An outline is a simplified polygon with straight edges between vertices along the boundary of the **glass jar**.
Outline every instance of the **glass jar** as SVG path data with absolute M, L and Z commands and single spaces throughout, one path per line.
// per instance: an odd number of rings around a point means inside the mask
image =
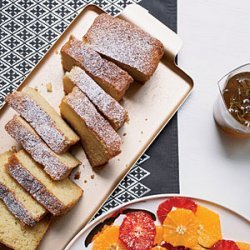
M 227 74 L 219 80 L 218 85 L 220 93 L 214 105 L 213 113 L 215 121 L 222 130 L 234 136 L 241 137 L 246 137 L 250 138 L 250 64 L 245 64 L 235 69 Z

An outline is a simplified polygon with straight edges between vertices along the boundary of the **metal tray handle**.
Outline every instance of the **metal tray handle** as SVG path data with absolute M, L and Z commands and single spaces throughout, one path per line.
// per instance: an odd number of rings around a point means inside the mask
M 132 4 L 125 8 L 125 9 L 119 17 L 131 22 L 143 29 L 148 31 L 147 32 L 151 35 L 156 38 L 160 40 L 163 44 L 165 49 L 165 53 L 173 60 L 175 60 L 175 58 L 178 53 L 182 47 L 182 41 L 180 37 L 174 32 L 149 13 L 149 11 L 142 7 L 137 4 Z

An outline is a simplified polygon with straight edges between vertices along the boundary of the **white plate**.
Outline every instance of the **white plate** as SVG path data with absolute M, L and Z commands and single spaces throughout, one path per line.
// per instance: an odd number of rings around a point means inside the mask
M 250 240 L 250 221 L 233 211 L 221 205 L 213 203 L 213 202 L 191 197 L 189 197 L 199 204 L 204 206 L 219 214 L 220 216 L 223 235 L 223 239 L 229 239 L 237 241 L 241 241 L 246 242 Z M 65 250 L 76 250 L 91 249 L 91 247 L 86 248 L 84 244 L 86 238 L 93 228 L 101 222 L 108 218 L 115 212 L 122 208 L 143 209 L 156 213 L 159 204 L 166 199 L 177 195 L 165 195 L 160 195 L 150 196 L 140 199 L 135 200 L 113 209 L 93 221 L 84 228 L 74 237 Z

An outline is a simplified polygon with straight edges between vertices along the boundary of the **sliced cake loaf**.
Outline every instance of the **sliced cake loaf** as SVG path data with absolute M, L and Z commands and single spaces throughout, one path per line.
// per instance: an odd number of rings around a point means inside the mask
M 145 82 L 153 75 L 158 65 L 160 60 L 164 54 L 164 48 L 162 43 L 136 26 L 119 18 L 113 17 L 107 14 L 100 14 L 95 20 L 83 39 L 84 43 L 88 45 L 93 49 L 108 58 L 127 71 L 135 80 Z
M 16 182 L 13 178 L 11 178 L 7 170 L 6 166 L 5 166 L 8 162 L 9 157 L 11 157 L 13 153 L 8 151 L 0 155 L 0 198 L 5 204 L 12 214 L 17 218 L 23 223 L 30 226 L 33 226 L 39 221 L 43 218 L 46 213 L 46 209 L 45 209 L 36 201 L 19 185 Z
M 59 115 L 50 105 L 36 90 L 29 87 L 25 87 L 21 92 L 17 91 L 13 93 L 6 97 L 6 102 L 22 116 L 35 130 L 53 151 L 59 154 L 68 151 L 69 147 L 79 141 L 79 138 L 74 132 Z
M 70 93 L 75 85 L 89 98 L 89 99 L 95 106 L 98 110 L 109 122 L 115 130 L 119 129 L 125 122 L 128 118 L 127 111 L 113 98 L 104 91 L 100 86 L 96 84 L 94 80 L 87 75 L 81 68 L 77 67 L 73 67 L 71 71 L 66 73 L 63 80 L 64 85 L 64 89 L 66 93 Z
M 37 249 L 47 230 L 49 226 L 50 222 L 50 218 L 48 217 L 45 218 L 33 227 L 24 226 L 20 221 L 13 216 L 2 201 L 0 199 L 0 242 L 5 246 L 15 250 L 33 250 Z
M 32 127 L 24 120 L 19 116 L 15 115 L 5 126 L 6 131 L 18 142 L 19 142 L 26 151 L 31 155 L 33 159 L 44 167 L 44 171 L 49 174 L 52 179 L 56 180 L 60 180 L 65 178 L 71 173 L 72 169 L 79 165 L 81 163 L 76 159 L 71 154 L 67 153 L 60 155 L 55 154 L 42 140 L 36 133 Z
M 6 165 L 11 176 L 28 192 L 42 205 L 51 213 L 54 215 L 59 215 L 64 214 L 72 208 L 78 201 L 82 195 L 83 192 L 81 188 L 67 178 L 63 180 L 59 181 L 52 181 L 49 177 L 31 157 L 23 150 L 21 150 L 13 155 L 9 160 L 8 164 Z
M 62 60 L 62 64 L 65 70 L 70 71 L 73 66 L 78 66 L 85 70 L 87 74 L 91 76 L 104 90 L 117 100 L 121 100 L 133 80 L 131 76 L 125 71 L 113 63 L 107 60 L 102 58 L 99 54 L 90 48 L 86 46 L 80 41 L 73 37 L 71 37 L 69 41 L 62 47 L 61 52 Z
M 94 106 L 89 100 L 86 96 L 78 87 L 74 87 L 73 91 L 64 98 L 60 106 L 62 116 L 68 121 L 81 137 L 82 144 L 86 154 L 92 166 L 101 166 L 107 163 L 109 159 L 110 159 L 120 153 L 121 140 L 119 136 L 116 132 L 111 126 L 98 112 Z

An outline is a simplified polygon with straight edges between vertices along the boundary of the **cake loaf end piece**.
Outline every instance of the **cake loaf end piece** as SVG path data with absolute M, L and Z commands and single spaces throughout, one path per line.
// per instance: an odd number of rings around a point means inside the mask
M 113 17 L 107 14 L 100 14 L 95 20 L 83 39 L 84 43 L 88 45 L 96 51 L 114 62 L 128 72 L 135 80 L 143 82 L 147 81 L 154 73 L 158 65 L 160 60 L 164 54 L 164 48 L 161 42 L 133 24 L 119 18 Z

